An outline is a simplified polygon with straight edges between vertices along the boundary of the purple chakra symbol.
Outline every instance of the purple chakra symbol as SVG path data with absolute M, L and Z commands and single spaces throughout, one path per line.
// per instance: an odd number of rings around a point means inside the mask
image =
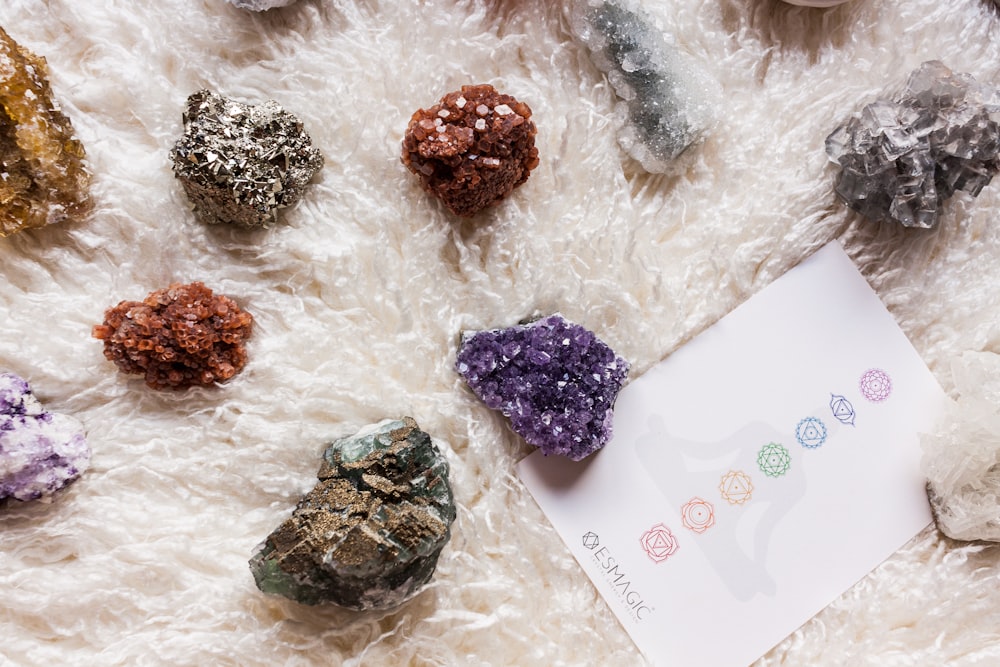
M 841 395 L 831 394 L 830 407 L 832 413 L 835 419 L 844 424 L 854 426 L 855 414 L 854 407 L 848 399 Z
M 464 334 L 457 357 L 456 369 L 487 407 L 499 411 L 510 419 L 513 430 L 546 454 L 559 454 L 578 461 L 604 446 L 611 437 L 614 404 L 630 365 L 592 332 L 556 314 L 526 325 Z
M 872 402 L 882 402 L 890 395 L 892 388 L 891 378 L 886 372 L 880 369 L 870 369 L 863 374 L 859 382 L 860 390 L 863 396 L 868 400 Z

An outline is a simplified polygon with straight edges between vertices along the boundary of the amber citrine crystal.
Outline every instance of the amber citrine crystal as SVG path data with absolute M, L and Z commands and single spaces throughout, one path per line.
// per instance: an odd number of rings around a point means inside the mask
M 0 27 L 0 159 L 0 236 L 6 236 L 23 229 L 41 227 L 81 215 L 87 210 L 89 177 L 83 162 L 84 148 L 74 135 L 71 123 L 53 100 L 51 87 L 48 82 L 46 61 L 18 44 Z

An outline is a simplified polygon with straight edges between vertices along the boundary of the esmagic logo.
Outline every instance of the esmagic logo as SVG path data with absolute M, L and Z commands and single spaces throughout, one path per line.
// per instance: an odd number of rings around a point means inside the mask
M 643 595 L 633 587 L 631 578 L 614 556 L 608 547 L 601 545 L 599 535 L 593 531 L 585 533 L 582 537 L 582 544 L 589 552 L 594 562 L 599 568 L 603 577 L 611 586 L 612 590 L 620 602 L 625 605 L 632 619 L 639 623 L 644 620 L 655 610 L 646 603 Z

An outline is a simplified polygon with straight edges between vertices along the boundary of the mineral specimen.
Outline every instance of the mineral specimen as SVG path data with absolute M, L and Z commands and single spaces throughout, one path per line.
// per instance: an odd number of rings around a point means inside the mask
M 842 167 L 835 188 L 837 195 L 851 208 L 872 221 L 894 220 L 908 227 L 930 228 L 936 224 L 943 202 L 961 189 L 975 196 L 988 184 L 1000 166 L 1000 93 L 996 88 L 978 83 L 969 74 L 955 74 L 938 60 L 924 63 L 910 75 L 904 91 L 896 101 L 880 100 L 873 102 L 826 138 L 826 151 L 830 159 Z
M 147 386 L 157 389 L 181 389 L 197 385 L 208 385 L 230 379 L 243 368 L 248 358 L 244 343 L 251 333 L 253 318 L 228 297 L 215 294 L 201 282 L 188 284 L 172 284 L 167 288 L 152 292 L 142 302 L 124 301 L 106 311 L 104 323 L 93 328 L 93 336 L 104 341 L 104 356 L 115 363 L 122 372 L 144 375 Z
M 800 6 L 826 8 L 831 7 L 848 2 L 848 0 L 784 0 L 786 3 Z
M 690 147 L 702 141 L 715 123 L 715 107 L 720 94 L 719 84 L 690 58 L 681 53 L 640 6 L 637 0 L 575 0 L 570 9 L 571 26 L 578 39 L 590 50 L 595 65 L 605 73 L 621 100 L 617 107 L 620 145 L 650 173 L 667 172 L 674 160 Z
M 499 410 L 510 419 L 514 431 L 546 454 L 561 454 L 578 461 L 604 446 L 611 436 L 614 404 L 630 365 L 590 331 L 556 314 L 525 325 L 464 334 L 455 367 L 475 394 L 491 409 Z
M 460 91 L 447 94 L 433 107 L 416 111 L 409 122 L 402 145 L 402 161 L 408 169 L 419 176 L 426 191 L 440 198 L 447 208 L 459 216 L 471 216 L 502 199 L 528 179 L 530 172 L 539 162 L 534 142 L 537 130 L 531 118 L 532 113 L 528 105 L 509 95 L 501 94 L 489 85 L 463 86 Z
M 333 442 L 325 451 L 317 486 L 300 501 L 290 517 L 269 536 L 249 562 L 257 585 L 263 592 L 281 595 L 306 604 L 332 603 L 356 610 L 393 608 L 417 594 L 432 577 L 441 551 L 450 538 L 450 527 L 457 514 L 448 478 L 448 464 L 430 438 L 410 417 L 399 420 L 387 420 L 367 427 L 356 434 Z
M 228 0 L 236 7 L 242 9 L 246 9 L 259 12 L 274 8 L 286 7 L 297 1 L 295 0 Z
M 194 205 L 196 215 L 206 223 L 226 222 L 249 227 L 269 227 L 278 220 L 278 210 L 296 204 L 315 173 L 324 165 L 319 149 L 314 148 L 299 119 L 271 100 L 259 105 L 247 105 L 202 89 L 190 96 L 183 116 L 184 135 L 171 150 L 174 171 Z
M 923 450 L 922 469 L 928 480 L 928 491 L 937 525 L 943 533 L 955 539 L 1000 541 L 1000 355 L 990 352 L 966 352 L 951 365 L 957 399 L 948 404 L 934 427 L 920 437 Z
M 0 373 L 0 499 L 11 498 L 21 501 L 48 499 L 56 492 L 76 480 L 89 466 L 91 451 L 86 442 L 81 424 L 71 417 L 45 411 L 24 379 L 12 373 Z
M 15 43 L 4 30 L 0 27 L 0 236 L 6 236 L 20 230 L 45 226 L 83 215 L 89 208 L 88 186 L 90 177 L 83 163 L 84 147 L 74 136 L 70 120 L 60 111 L 48 82 L 46 61 Z

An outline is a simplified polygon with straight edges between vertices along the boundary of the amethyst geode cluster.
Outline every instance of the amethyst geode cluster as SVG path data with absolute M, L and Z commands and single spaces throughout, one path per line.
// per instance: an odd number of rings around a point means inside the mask
M 611 437 L 614 403 L 627 375 L 629 364 L 592 332 L 556 314 L 521 326 L 463 334 L 461 347 L 457 356 L 456 369 L 475 393 L 489 408 L 499 410 L 510 419 L 514 431 L 546 454 L 561 454 L 578 461 L 604 446 Z
M 47 498 L 79 477 L 89 465 L 91 451 L 85 439 L 81 424 L 69 416 L 47 412 L 33 395 L 27 381 L 12 373 L 0 373 L 0 500 L 10 497 L 22 501 Z

